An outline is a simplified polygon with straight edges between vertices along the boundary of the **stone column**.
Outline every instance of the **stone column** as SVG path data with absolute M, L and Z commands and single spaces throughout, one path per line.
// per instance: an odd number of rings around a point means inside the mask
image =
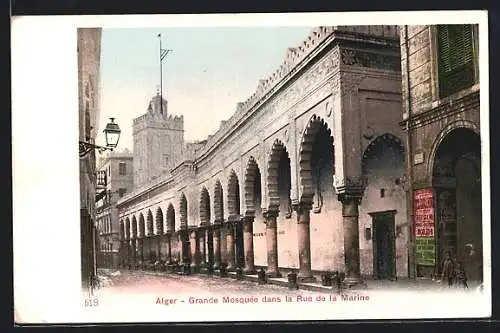
M 206 261 L 209 266 L 213 267 L 214 262 L 213 239 L 213 225 L 209 225 L 206 230 L 205 232 L 205 236 L 206 242 L 205 241 L 206 247 Z
M 131 255 L 130 242 L 129 240 L 125 240 L 124 243 L 124 267 L 127 268 L 128 268 L 128 265 L 131 261 Z
M 214 225 L 213 226 L 213 242 L 214 260 L 214 264 L 213 269 L 217 271 L 220 267 L 221 261 L 221 221 L 215 221 Z
M 266 211 L 264 215 L 266 222 L 266 233 L 267 255 L 267 270 L 266 275 L 269 277 L 281 277 L 278 267 L 278 257 L 277 234 L 277 223 L 276 219 L 279 213 L 278 211 Z
M 161 251 L 162 239 L 162 235 L 159 234 L 156 236 L 157 240 L 157 260 L 160 261 L 161 259 Z
M 139 250 L 139 259 L 141 263 L 141 269 L 143 269 L 144 261 L 144 257 L 145 253 L 144 252 L 145 244 L 144 237 L 138 239 L 138 244 L 137 246 Z
M 166 243 L 167 247 L 166 261 L 169 265 L 172 261 L 172 255 L 171 250 L 172 246 L 171 242 L 172 236 L 171 232 L 168 232 L 165 236 Z
M 190 232 L 190 242 L 191 258 L 191 262 L 190 266 L 193 273 L 197 271 L 199 263 L 198 249 L 197 238 L 197 233 L 196 229 L 192 229 Z
M 200 266 L 205 268 L 206 264 L 206 239 L 205 235 L 206 235 L 207 226 L 201 226 L 198 230 L 198 242 L 199 250 Z
M 244 273 L 249 275 L 256 274 L 254 263 L 254 257 L 253 234 L 253 228 L 254 216 L 248 216 L 243 218 L 243 227 L 244 249 L 245 265 L 244 269 Z
M 151 258 L 153 258 L 155 254 L 156 250 L 155 242 L 156 238 L 154 234 L 153 235 L 152 233 L 148 235 L 148 254 L 147 258 L 148 262 L 151 262 Z
M 347 195 L 343 195 L 339 198 L 342 203 L 343 228 L 344 234 L 344 245 L 345 267 L 345 277 L 344 284 L 350 288 L 356 285 L 363 284 L 360 273 L 359 233 L 359 212 L 358 208 L 361 200 L 361 197 Z
M 124 266 L 124 241 L 125 240 L 121 239 L 119 244 L 120 244 L 118 252 L 118 267 L 121 268 Z
M 131 259 L 132 257 L 131 263 L 134 270 L 137 260 L 137 245 L 138 239 L 132 239 L 131 242 Z
M 180 230 L 179 230 L 177 235 L 178 237 L 178 246 L 180 257 L 180 264 L 184 264 L 186 263 L 185 259 L 184 246 L 184 232 L 186 231 Z
M 311 267 L 310 233 L 310 211 L 312 207 L 311 204 L 300 203 L 294 207 L 297 213 L 297 232 L 298 242 L 299 264 L 299 272 L 297 276 L 299 281 L 304 282 L 311 282 L 316 281 L 312 274 Z
M 140 240 L 140 242 L 141 246 L 139 247 L 140 251 L 140 259 L 142 263 L 141 265 L 145 264 L 144 263 L 145 258 L 149 257 L 148 256 L 148 240 L 147 236 L 144 235 Z
M 226 258 L 228 266 L 227 265 L 227 270 L 229 271 L 233 271 L 236 269 L 235 258 L 235 244 L 234 221 L 228 221 L 226 225 Z

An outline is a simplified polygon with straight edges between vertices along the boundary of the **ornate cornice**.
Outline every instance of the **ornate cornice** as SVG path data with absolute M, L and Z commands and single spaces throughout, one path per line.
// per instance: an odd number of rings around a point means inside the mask
M 303 44 L 296 48 L 289 48 L 285 59 L 282 65 L 268 79 L 260 80 L 256 91 L 246 101 L 237 104 L 236 112 L 226 121 L 222 122 L 218 131 L 208 139 L 206 146 L 202 149 L 199 156 L 201 157 L 208 153 L 217 145 L 224 140 L 236 129 L 238 124 L 262 107 L 271 97 L 275 95 L 303 69 L 333 41 L 333 35 L 334 27 L 320 27 L 313 30 L 309 37 Z M 283 112 L 284 108 L 280 105 L 279 110 Z M 309 81 L 303 79 L 303 85 Z M 289 94 L 293 96 L 295 92 Z M 318 75 L 312 75 L 313 78 Z
M 371 51 L 352 49 L 346 48 L 342 48 L 341 53 L 342 65 L 363 67 L 380 69 L 384 70 L 401 71 L 401 60 L 399 54 L 393 54 L 379 53 Z
M 367 178 L 364 176 L 352 176 L 345 179 L 334 178 L 335 189 L 340 201 L 344 198 L 351 197 L 357 197 L 361 198 L 367 185 Z
M 472 109 L 478 108 L 480 101 L 480 96 L 479 89 L 472 91 L 464 96 L 456 99 L 450 98 L 440 101 L 437 106 L 431 107 L 427 110 L 416 114 L 412 114 L 411 120 L 409 124 L 409 129 L 415 129 L 440 120 L 453 115 L 459 113 Z M 408 129 L 408 118 L 399 123 L 404 129 Z

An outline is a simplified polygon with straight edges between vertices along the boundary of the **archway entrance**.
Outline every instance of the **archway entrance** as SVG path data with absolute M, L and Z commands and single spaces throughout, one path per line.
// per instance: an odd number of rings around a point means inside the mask
M 436 152 L 433 168 L 433 186 L 436 191 L 436 209 L 438 272 L 441 273 L 443 259 L 446 251 L 450 251 L 457 261 L 463 265 L 469 280 L 482 281 L 483 277 L 482 233 L 481 160 L 480 139 L 477 134 L 467 128 L 458 128 L 449 133 L 440 144 Z

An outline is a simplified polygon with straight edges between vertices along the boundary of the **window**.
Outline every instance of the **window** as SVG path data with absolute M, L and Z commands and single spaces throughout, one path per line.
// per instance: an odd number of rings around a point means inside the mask
M 119 188 L 119 197 L 123 197 L 127 190 L 125 189 L 127 188 Z
M 119 175 L 126 175 L 126 163 L 119 163 Z
M 164 155 L 164 167 L 168 167 L 169 163 L 169 157 L 168 155 Z
M 474 30 L 472 25 L 437 25 L 437 48 L 439 97 L 444 98 L 466 88 L 471 87 L 475 82 L 475 59 Z

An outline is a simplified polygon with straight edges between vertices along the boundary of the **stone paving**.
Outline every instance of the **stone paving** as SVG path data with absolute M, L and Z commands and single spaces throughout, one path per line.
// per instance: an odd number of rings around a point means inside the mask
M 241 281 L 231 278 L 221 278 L 216 276 L 196 275 L 183 276 L 174 274 L 168 274 L 156 272 L 151 272 L 119 270 L 120 274 L 115 276 L 111 275 L 113 271 L 103 271 L 100 271 L 100 277 L 106 281 L 102 286 L 110 291 L 140 293 L 141 291 L 148 292 L 154 291 L 157 293 L 167 292 L 183 293 L 208 293 L 216 295 L 222 293 L 226 294 L 251 295 L 266 293 L 267 294 L 294 295 L 298 293 L 314 295 L 318 293 L 312 291 L 302 290 L 298 291 L 289 289 L 281 286 L 270 284 L 260 285 L 254 282 L 248 281 Z
M 449 288 L 438 282 L 429 280 L 410 281 L 400 280 L 394 282 L 386 281 L 367 281 L 367 288 L 363 290 L 343 290 L 340 295 L 336 289 L 331 287 L 320 290 L 306 290 L 304 285 L 297 290 L 290 290 L 284 285 L 265 284 L 261 285 L 255 282 L 199 274 L 185 276 L 160 272 L 120 270 L 98 270 L 102 287 L 90 298 L 98 301 L 99 306 L 85 308 L 87 321 L 100 322 L 178 322 L 300 320 L 380 319 L 455 318 L 486 316 L 488 312 L 486 293 L 479 293 L 477 287 L 472 287 L 466 291 L 461 288 Z M 470 304 L 473 308 L 466 307 L 462 304 Z M 415 306 L 424 303 L 425 307 Z
M 259 285 L 256 281 L 256 276 L 246 276 L 244 280 L 237 280 L 233 277 L 222 278 L 216 275 L 212 276 L 199 274 L 189 275 L 180 275 L 149 271 L 113 270 L 101 269 L 99 273 L 102 287 L 114 291 L 128 291 L 139 292 L 143 291 L 170 292 L 174 291 L 178 293 L 189 292 L 200 292 L 214 294 L 221 292 L 228 293 L 235 293 L 249 295 L 262 292 L 282 294 L 295 294 L 299 293 L 315 294 L 319 292 L 332 293 L 338 293 L 337 288 L 321 286 L 320 282 L 303 284 L 299 285 L 299 290 L 288 290 L 286 278 L 274 279 L 269 279 L 267 284 Z M 400 279 L 396 281 L 380 280 L 366 280 L 366 291 L 374 292 L 387 291 L 417 291 L 421 292 L 450 291 L 464 291 L 464 289 L 457 286 L 451 288 L 440 282 L 428 279 L 419 279 L 415 281 L 404 279 Z M 470 282 L 468 291 L 477 291 L 480 287 L 478 283 Z M 355 290 L 342 290 L 343 293 L 358 292 Z

